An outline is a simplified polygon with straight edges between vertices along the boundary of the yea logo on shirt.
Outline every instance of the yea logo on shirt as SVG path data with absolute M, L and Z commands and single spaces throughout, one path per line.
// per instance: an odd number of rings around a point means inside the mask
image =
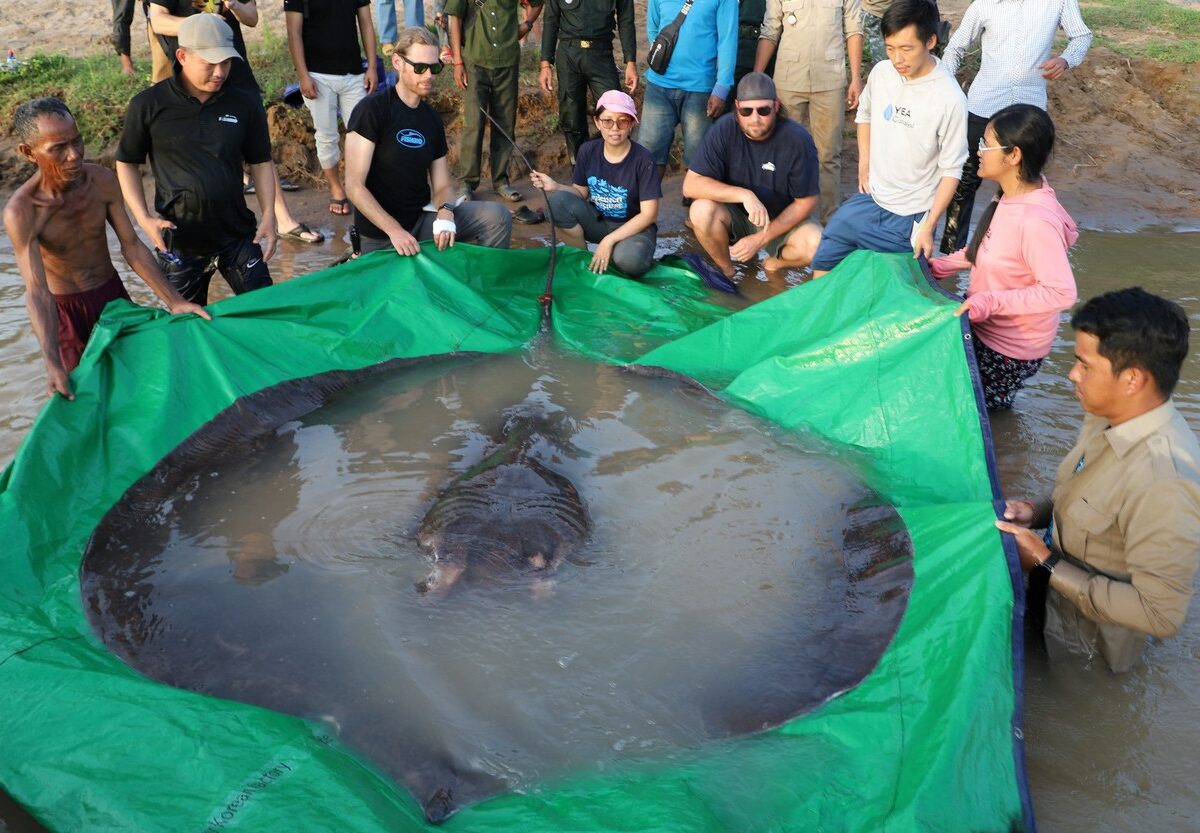
M 423 147 L 426 142 L 425 138 L 421 132 L 415 129 L 410 128 L 406 128 L 397 132 L 396 137 L 396 141 L 403 146 L 409 148 L 414 149 Z
M 894 106 L 889 103 L 885 108 L 883 112 L 884 119 L 899 125 L 909 127 L 913 127 L 914 123 L 911 110 L 903 106 Z

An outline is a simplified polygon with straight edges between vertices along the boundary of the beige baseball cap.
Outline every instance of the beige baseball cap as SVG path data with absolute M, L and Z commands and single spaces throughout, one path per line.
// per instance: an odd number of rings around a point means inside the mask
M 218 15 L 209 13 L 199 13 L 188 17 L 180 24 L 178 32 L 178 46 L 192 51 L 207 63 L 214 64 L 233 58 L 240 59 L 240 55 L 233 47 L 233 33 L 228 24 Z

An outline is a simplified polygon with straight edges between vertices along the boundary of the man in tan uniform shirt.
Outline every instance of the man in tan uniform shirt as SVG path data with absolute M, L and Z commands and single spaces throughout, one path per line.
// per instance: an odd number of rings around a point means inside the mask
M 767 0 L 766 12 L 760 31 L 754 71 L 764 72 L 772 57 L 776 58 L 774 79 L 779 99 L 787 109 L 787 115 L 809 129 L 817 148 L 820 166 L 821 222 L 826 223 L 840 202 L 840 185 L 842 142 L 845 109 L 857 107 L 863 84 L 861 73 L 862 41 L 862 0 Z M 847 54 L 850 68 L 849 83 L 846 76 Z
M 1095 297 L 1075 313 L 1076 361 L 1069 375 L 1086 415 L 1077 443 L 1058 467 L 1052 498 L 1047 502 L 1009 501 L 1000 529 L 1015 535 L 1023 569 L 1049 575 L 1044 634 L 1051 653 L 1060 647 L 1090 656 L 1100 653 L 1113 671 L 1126 671 L 1138 662 L 1147 636 L 1168 637 L 1177 633 L 1185 618 L 1200 555 L 1200 445 L 1169 397 L 1188 353 L 1188 321 L 1180 306 L 1136 288 Z M 1051 521 L 1050 533 L 1043 539 L 1030 530 Z

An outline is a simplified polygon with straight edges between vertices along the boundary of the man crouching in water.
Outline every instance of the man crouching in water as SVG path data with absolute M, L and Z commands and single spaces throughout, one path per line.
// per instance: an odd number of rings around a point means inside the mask
M 4 227 L 13 244 L 16 261 L 26 287 L 26 303 L 48 372 L 47 392 L 73 399 L 67 375 L 77 366 L 89 336 L 105 305 L 113 298 L 130 298 L 112 263 L 106 235 L 106 223 L 114 228 L 125 260 L 174 314 L 194 313 L 206 319 L 211 318 L 201 306 L 185 301 L 166 279 L 152 255 L 136 236 L 124 207 L 115 174 L 101 166 L 84 162 L 84 144 L 71 111 L 56 98 L 40 98 L 19 106 L 14 119 L 20 152 L 37 166 L 37 172 L 14 192 L 4 209 Z

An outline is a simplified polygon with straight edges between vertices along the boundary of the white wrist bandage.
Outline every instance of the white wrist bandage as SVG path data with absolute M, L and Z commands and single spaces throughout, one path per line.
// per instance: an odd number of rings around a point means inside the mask
M 433 233 L 435 236 L 447 232 L 452 234 L 456 234 L 456 225 L 453 220 L 435 219 L 433 225 Z

